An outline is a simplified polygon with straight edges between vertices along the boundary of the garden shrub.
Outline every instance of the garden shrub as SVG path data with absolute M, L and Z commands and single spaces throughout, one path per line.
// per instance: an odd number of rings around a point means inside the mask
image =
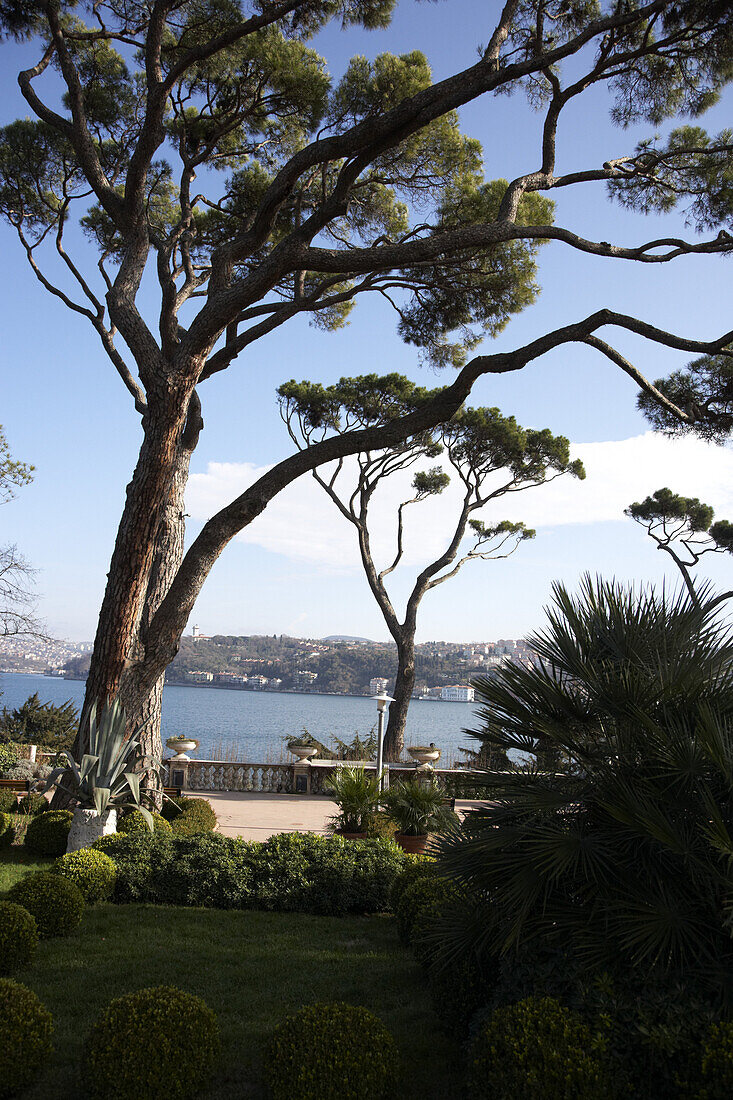
M 28 988 L 8 978 L 0 978 L 0 1020 L 2 1024 L 2 1041 L 0 1045 L 0 1097 L 8 1097 L 16 1094 L 32 1081 L 52 1051 L 51 1039 L 53 1028 L 52 1016 L 36 995 Z
M 21 758 L 20 752 L 17 746 L 12 743 L 4 743 L 0 745 L 0 777 L 4 778 L 7 771 L 15 766 Z
M 109 855 L 115 865 L 117 877 L 112 900 L 118 903 L 156 901 L 152 891 L 152 879 L 153 869 L 159 872 L 173 856 L 172 837 L 160 832 L 151 833 L 148 829 L 140 832 L 110 834 L 95 841 L 91 848 Z
M 325 1004 L 316 1003 L 305 1007 L 290 1016 L 275 1030 L 269 1045 L 266 1060 L 269 1086 L 272 1100 L 365 1100 L 383 1100 L 398 1095 L 397 1081 L 399 1070 L 397 1047 L 391 1033 L 377 1017 L 366 1009 L 341 1003 Z
M 13 819 L 8 813 L 0 812 L 0 850 L 10 847 L 13 842 L 15 835 L 15 825 Z
M 100 851 L 95 851 L 90 848 L 83 848 L 59 857 L 53 866 L 53 872 L 74 883 L 80 890 L 86 903 L 90 905 L 107 900 L 111 897 L 116 883 L 117 873 L 115 864 L 109 856 Z
M 150 892 L 155 901 L 162 904 L 209 907 L 227 909 L 248 907 L 251 899 L 255 860 L 261 846 L 210 832 L 189 837 L 183 836 L 174 838 L 171 858 L 151 869 Z
M 713 1026 L 703 1046 L 701 1072 L 702 1087 L 697 1095 L 696 1100 L 728 1100 L 733 1094 L 733 1022 L 727 1021 Z
M 50 811 L 38 815 L 29 822 L 24 841 L 26 848 L 34 854 L 41 856 L 53 857 L 63 855 L 66 851 L 69 831 L 73 817 L 73 813 L 69 811 Z
M 18 800 L 16 791 L 7 789 L 0 789 L 0 812 L 7 813 L 16 812 Z
M 14 884 L 8 893 L 7 899 L 27 909 L 35 919 L 39 934 L 43 938 L 67 935 L 79 925 L 85 906 L 83 894 L 74 883 L 59 875 L 47 872 L 37 872 L 23 878 Z
M 31 961 L 37 945 L 38 931 L 35 919 L 27 909 L 20 905 L 9 901 L 0 901 L 0 975 L 7 975 L 26 966 Z
M 117 822 L 117 833 L 123 833 L 151 831 L 147 821 L 139 810 L 133 810 L 125 813 Z M 158 831 L 167 834 L 171 834 L 171 827 L 169 822 L 162 816 L 156 812 L 152 812 L 153 826 L 153 831 Z
M 174 834 L 189 836 L 214 831 L 217 822 L 216 815 L 211 803 L 204 799 L 198 798 L 188 799 L 186 805 L 182 812 L 174 818 L 171 826 Z
M 372 839 L 381 839 L 393 841 L 397 830 L 396 825 L 386 813 L 381 811 L 370 815 L 366 823 L 366 830 L 367 838 Z
M 534 1100 L 598 1100 L 612 1095 L 603 1041 L 577 1015 L 551 998 L 531 998 L 506 1007 L 496 1009 L 474 1040 L 469 1052 L 468 1095 L 474 1100 L 516 1100 L 520 1097 L 530 1097 Z
M 395 879 L 390 896 L 391 909 L 394 913 L 404 890 L 414 882 L 436 874 L 436 864 L 433 856 L 406 854 L 402 870 L 399 876 Z
M 170 824 L 177 817 L 191 804 L 197 800 L 188 796 L 181 795 L 173 799 L 166 797 L 164 798 L 161 810 L 161 814 Z
M 220 1050 L 219 1030 L 215 1014 L 201 998 L 172 987 L 164 986 L 144 989 L 117 998 L 110 1003 L 92 1028 L 85 1050 L 85 1065 L 88 1093 L 99 1100 L 182 1100 L 198 1096 L 205 1085 Z
M 254 888 L 254 905 L 262 908 L 305 912 L 327 915 L 388 911 L 391 887 L 404 864 L 404 854 L 395 844 L 381 840 L 349 841 L 337 836 L 292 833 L 273 836 L 262 844 L 257 860 Z
M 456 894 L 456 887 L 434 874 L 418 876 L 403 890 L 394 910 L 397 923 L 398 936 L 403 944 L 411 944 L 421 920 L 428 912 L 441 904 L 454 898 Z
M 50 804 L 43 794 L 34 792 L 29 792 L 20 799 L 17 810 L 21 813 L 34 816 L 40 813 L 46 812 L 49 808 Z

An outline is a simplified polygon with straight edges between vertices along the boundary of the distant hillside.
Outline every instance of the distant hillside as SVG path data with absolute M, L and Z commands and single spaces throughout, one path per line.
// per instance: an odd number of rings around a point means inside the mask
M 331 636 L 327 636 L 321 640 L 331 643 L 337 643 L 341 642 L 350 643 L 356 643 L 372 645 L 378 644 L 373 641 L 373 640 L 361 637 L 344 635 L 335 635 Z

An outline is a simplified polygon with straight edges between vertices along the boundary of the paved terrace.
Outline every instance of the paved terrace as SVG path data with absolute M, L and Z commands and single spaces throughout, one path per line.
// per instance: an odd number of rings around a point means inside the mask
M 186 791 L 187 795 L 205 797 L 212 805 L 218 817 L 218 831 L 224 835 L 242 837 L 247 840 L 263 841 L 275 834 L 285 832 L 305 832 L 326 833 L 328 819 L 337 813 L 336 803 L 324 796 L 309 796 L 286 794 Z M 456 811 L 461 815 L 471 809 L 480 807 L 483 803 L 470 800 L 456 800 Z

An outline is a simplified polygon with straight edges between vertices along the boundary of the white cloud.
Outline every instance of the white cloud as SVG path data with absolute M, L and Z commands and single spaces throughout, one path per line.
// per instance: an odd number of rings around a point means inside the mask
M 523 520 L 532 527 L 596 523 L 622 520 L 624 507 L 665 485 L 688 496 L 697 496 L 713 505 L 719 517 L 733 517 L 733 451 L 690 438 L 671 440 L 651 432 L 625 440 L 579 444 L 572 447 L 573 456 L 582 458 L 588 475 L 584 482 L 564 476 L 551 484 L 507 496 L 485 511 L 485 519 Z M 295 482 L 271 501 L 263 514 L 238 536 L 239 540 L 295 560 L 317 564 L 330 572 L 350 572 L 360 569 L 354 531 L 309 474 Z M 407 510 L 404 564 L 431 561 L 444 547 L 446 533 L 458 506 L 459 485 L 453 483 L 443 495 Z M 187 509 L 193 518 L 203 521 L 238 495 L 267 470 L 249 463 L 209 463 L 206 473 L 191 476 L 187 494 Z M 394 519 L 398 503 L 409 495 L 411 472 L 389 479 L 374 498 L 372 538 L 376 559 L 385 565 L 394 553 Z

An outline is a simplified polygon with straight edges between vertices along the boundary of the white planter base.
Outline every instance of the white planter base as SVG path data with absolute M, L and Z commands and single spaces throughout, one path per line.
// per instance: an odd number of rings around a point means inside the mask
M 97 814 L 96 810 L 79 808 L 75 810 L 67 842 L 67 853 L 88 847 L 96 840 L 103 836 L 116 832 L 117 812 L 116 808 L 109 808 L 101 815 Z

